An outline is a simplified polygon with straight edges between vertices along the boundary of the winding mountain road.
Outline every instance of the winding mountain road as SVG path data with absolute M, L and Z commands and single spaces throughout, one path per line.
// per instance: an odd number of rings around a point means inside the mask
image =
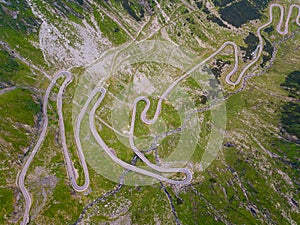
M 25 181 L 25 177 L 30 165 L 34 158 L 37 152 L 41 146 L 45 138 L 47 129 L 48 127 L 48 120 L 47 109 L 49 100 L 49 96 L 51 91 L 56 84 L 57 80 L 65 74 L 67 74 L 68 77 L 72 75 L 68 72 L 59 72 L 51 81 L 51 82 L 46 91 L 43 102 L 43 118 L 44 120 L 41 134 L 37 142 L 24 165 L 19 175 L 18 176 L 17 183 L 24 197 L 25 201 L 25 210 L 23 220 L 21 224 L 25 225 L 29 223 L 29 212 L 32 204 L 32 200 L 30 194 L 25 186 L 24 181 Z M 64 86 L 68 81 L 68 79 L 66 79 L 63 84 Z
M 72 78 L 71 74 L 70 73 L 66 73 L 66 79 L 62 86 L 60 87 L 59 92 L 57 98 L 57 109 L 59 117 L 59 122 L 61 141 L 63 149 L 64 158 L 67 165 L 67 169 L 69 177 L 71 184 L 75 191 L 82 192 L 86 190 L 89 186 L 90 181 L 89 176 L 89 174 L 81 143 L 80 138 L 80 127 L 82 119 L 89 103 L 90 102 L 87 102 L 81 111 L 81 112 L 77 120 L 77 122 L 75 132 L 75 142 L 77 147 L 77 151 L 78 157 L 83 168 L 83 170 L 85 178 L 85 183 L 81 186 L 79 186 L 76 182 L 76 174 L 75 169 L 69 154 L 67 144 L 66 145 L 65 129 L 62 110 L 63 103 L 62 102 L 63 97 L 63 93 L 67 85 L 71 82 Z
M 278 7 L 281 13 L 279 22 L 276 29 L 279 34 L 286 35 L 288 31 L 289 22 L 294 8 L 298 8 L 298 14 L 296 20 L 297 25 L 300 26 L 299 20 L 300 18 L 300 6 L 294 4 L 290 6 L 285 25 L 285 29 L 281 31 L 283 22 L 284 10 L 282 6 L 278 4 L 272 4 L 270 7 L 270 18 L 267 23 L 258 28 L 257 33 L 259 39 L 258 52 L 257 57 L 247 65 L 242 71 L 235 82 L 231 81 L 232 75 L 236 73 L 238 69 L 238 49 L 235 43 L 228 41 L 223 44 L 220 48 L 206 59 L 197 65 L 171 84 L 159 99 L 153 119 L 147 119 L 146 115 L 150 107 L 150 100 L 146 97 L 142 96 L 135 99 L 134 103 L 129 136 L 131 148 L 139 158 L 151 168 L 162 173 L 185 173 L 185 180 L 173 180 L 152 172 L 140 168 L 127 163 L 118 158 L 110 149 L 106 144 L 97 131 L 95 125 L 95 113 L 105 96 L 106 90 L 100 86 L 91 92 L 87 101 L 81 111 L 77 120 L 74 133 L 77 149 L 78 157 L 83 168 L 85 179 L 85 183 L 80 187 L 76 182 L 76 176 L 75 169 L 69 154 L 66 142 L 62 110 L 63 104 L 63 94 L 65 89 L 72 80 L 72 75 L 67 71 L 63 71 L 55 75 L 47 89 L 43 101 L 43 119 L 44 121 L 41 134 L 37 142 L 29 156 L 17 178 L 17 183 L 25 199 L 25 210 L 22 225 L 28 224 L 30 220 L 29 214 L 32 203 L 31 197 L 24 183 L 26 174 L 30 165 L 43 142 L 45 138 L 48 126 L 48 119 L 47 110 L 50 94 L 58 79 L 64 76 L 66 77 L 59 90 L 57 97 L 57 107 L 59 118 L 59 125 L 64 157 L 67 165 L 67 169 L 70 181 L 75 191 L 85 191 L 88 187 L 90 182 L 88 170 L 80 140 L 80 126 L 83 118 L 92 99 L 99 93 L 101 94 L 89 114 L 89 124 L 92 133 L 98 143 L 114 162 L 129 170 L 172 184 L 189 184 L 192 179 L 192 172 L 185 168 L 169 168 L 161 167 L 151 163 L 136 147 L 134 143 L 134 130 L 136 115 L 136 108 L 139 101 L 145 101 L 146 105 L 141 114 L 141 118 L 144 123 L 149 124 L 155 123 L 158 118 L 161 111 L 163 101 L 178 83 L 190 75 L 194 71 L 206 63 L 222 51 L 226 46 L 233 46 L 235 57 L 235 64 L 233 69 L 226 75 L 226 82 L 230 85 L 235 85 L 239 84 L 241 80 L 250 67 L 254 65 L 259 60 L 263 50 L 263 39 L 261 35 L 261 30 L 270 25 L 273 20 L 273 8 Z
M 149 162 L 147 158 L 137 149 L 134 150 L 141 160 L 145 162 L 149 167 L 155 170 L 166 173 L 175 172 L 181 172 L 186 174 L 186 179 L 182 181 L 169 179 L 160 175 L 151 172 L 132 165 L 125 162 L 120 159 L 113 153 L 100 136 L 97 131 L 95 125 L 95 113 L 97 109 L 100 105 L 105 96 L 106 92 L 107 91 L 103 88 L 96 88 L 92 93 L 90 96 L 88 101 L 90 101 L 98 92 L 102 93 L 93 107 L 89 115 L 89 119 L 90 127 L 91 130 L 93 135 L 100 146 L 102 147 L 112 160 L 126 169 L 135 172 L 163 181 L 167 182 L 171 184 L 187 184 L 191 182 L 192 178 L 192 173 L 188 170 L 184 168 L 167 168 L 159 167 Z

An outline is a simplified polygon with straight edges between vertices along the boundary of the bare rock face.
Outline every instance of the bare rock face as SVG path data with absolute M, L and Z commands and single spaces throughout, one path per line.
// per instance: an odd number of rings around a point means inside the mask
M 69 25 L 62 27 L 63 26 L 57 27 L 52 24 L 49 24 L 46 22 L 43 23 L 40 30 L 40 47 L 43 52 L 45 60 L 49 63 L 57 65 L 61 65 L 62 67 L 67 68 L 73 66 L 83 66 L 87 65 L 91 63 L 99 57 L 102 52 L 112 45 L 107 38 L 102 37 L 101 32 L 96 30 L 85 21 L 84 26 L 70 22 L 65 22 Z
M 31 186 L 30 188 L 33 193 L 37 191 L 38 191 L 38 193 L 36 199 L 37 204 L 36 205 L 32 210 L 32 218 L 35 218 L 41 211 L 45 206 L 47 201 L 53 193 L 53 191 L 57 185 L 58 179 L 54 174 L 50 174 L 44 167 L 36 167 L 34 171 L 34 174 L 30 174 L 29 178 L 32 182 Z
M 100 56 L 102 52 L 111 46 L 111 44 L 108 39 L 102 36 L 101 32 L 93 27 L 84 20 L 84 25 L 80 25 L 69 21 L 64 21 L 65 26 L 61 25 L 56 26 L 52 24 L 45 22 L 42 25 L 40 29 L 40 47 L 42 50 L 46 61 L 51 64 L 60 65 L 64 68 L 75 66 L 85 66 L 91 63 L 95 60 Z
M 66 69 L 71 67 L 86 66 L 94 61 L 106 50 L 111 47 L 111 44 L 107 37 L 103 36 L 88 4 L 83 5 L 84 10 L 83 14 L 79 14 L 65 5 L 56 4 L 44 6 L 46 10 L 56 16 L 52 18 L 46 15 L 45 11 L 41 11 L 37 3 L 30 1 L 28 2 L 35 17 L 42 21 L 39 31 L 39 48 L 43 51 L 44 60 L 50 65 L 55 65 L 56 68 Z M 80 24 L 69 19 L 67 15 L 71 15 L 77 18 L 81 21 Z M 86 13 L 88 20 L 84 19 L 85 17 L 84 13 Z

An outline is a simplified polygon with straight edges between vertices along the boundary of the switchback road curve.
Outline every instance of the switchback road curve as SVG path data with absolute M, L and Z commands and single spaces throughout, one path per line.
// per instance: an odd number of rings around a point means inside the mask
M 146 118 L 146 114 L 150 106 L 150 102 L 148 98 L 144 97 L 137 98 L 134 102 L 134 110 L 132 117 L 130 132 L 130 144 L 135 153 L 150 167 L 161 172 L 178 172 L 183 173 L 187 176 L 182 181 L 169 179 L 157 174 L 131 165 L 121 160 L 113 154 L 98 133 L 95 127 L 94 114 L 104 98 L 106 91 L 104 88 L 98 88 L 93 91 L 85 105 L 82 109 L 77 120 L 75 131 L 74 135 L 79 159 L 84 171 L 85 179 L 84 185 L 80 186 L 76 183 L 76 175 L 73 163 L 70 158 L 66 143 L 62 109 L 62 99 L 63 93 L 68 84 L 72 81 L 72 75 L 66 71 L 59 72 L 52 80 L 46 91 L 43 101 L 43 122 L 42 131 L 38 140 L 17 178 L 17 183 L 25 199 L 25 210 L 22 225 L 28 224 L 30 220 L 29 214 L 32 203 L 31 196 L 24 184 L 26 174 L 31 163 L 42 144 L 46 135 L 48 124 L 48 119 L 47 110 L 50 92 L 56 84 L 58 79 L 65 75 L 65 79 L 59 90 L 57 97 L 57 107 L 59 118 L 59 122 L 61 138 L 64 156 L 67 165 L 67 169 L 71 184 L 76 191 L 85 191 L 89 185 L 89 174 L 79 138 L 81 121 L 86 112 L 91 100 L 98 92 L 102 94 L 92 109 L 89 116 L 90 128 L 97 141 L 103 148 L 113 161 L 127 169 L 139 173 L 173 184 L 188 184 L 192 179 L 192 173 L 188 169 L 182 168 L 166 168 L 160 167 L 149 162 L 141 152 L 135 147 L 134 142 L 133 135 L 136 113 L 136 106 L 139 101 L 146 101 L 146 106 L 141 115 L 142 121 L 147 124 L 151 124 L 155 122 L 160 114 L 162 102 L 177 84 L 218 54 L 226 47 L 230 45 L 233 47 L 235 56 L 235 64 L 233 69 L 226 75 L 226 82 L 230 85 L 238 85 L 246 72 L 259 60 L 263 50 L 263 39 L 261 35 L 261 30 L 270 25 L 273 21 L 273 8 L 278 7 L 280 10 L 280 20 L 276 28 L 277 32 L 282 35 L 287 35 L 289 24 L 291 18 L 292 12 L 294 8 L 298 9 L 296 24 L 300 27 L 300 6 L 295 4 L 290 6 L 285 24 L 285 29 L 281 31 L 284 18 L 284 9 L 282 5 L 276 4 L 271 4 L 270 9 L 270 17 L 267 23 L 258 28 L 257 33 L 259 40 L 258 53 L 254 60 L 249 63 L 242 71 L 235 82 L 231 81 L 232 75 L 236 73 L 238 68 L 238 49 L 235 43 L 228 41 L 223 44 L 219 49 L 195 67 L 173 82 L 163 94 L 159 100 L 154 117 L 150 120 Z

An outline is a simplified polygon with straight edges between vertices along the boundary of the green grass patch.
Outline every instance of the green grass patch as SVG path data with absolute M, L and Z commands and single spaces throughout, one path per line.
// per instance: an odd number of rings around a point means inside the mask
M 29 125 L 32 126 L 34 125 L 34 117 L 40 110 L 40 106 L 34 100 L 30 91 L 23 89 L 16 89 L 14 90 L 6 93 L 0 96 L 0 108 L 1 106 L 0 116 L 3 118 L 11 118 L 13 122 L 16 122 Z
M 95 10 L 94 13 L 94 15 L 100 29 L 104 36 L 106 36 L 113 44 L 118 45 L 125 43 L 128 39 L 129 38 L 127 34 L 120 28 L 118 24 L 111 19 L 111 18 L 104 14 L 101 14 Z
M 0 223 L 3 224 L 7 224 L 8 222 L 5 218 L 5 217 L 7 218 L 13 211 L 13 207 L 12 203 L 14 202 L 14 197 L 13 190 L 5 188 L 0 188 L 0 206 L 1 204 L 0 213 Z

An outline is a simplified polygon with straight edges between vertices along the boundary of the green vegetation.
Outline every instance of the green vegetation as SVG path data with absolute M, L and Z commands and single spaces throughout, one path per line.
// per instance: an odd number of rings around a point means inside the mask
M 108 38 L 110 41 L 116 45 L 119 45 L 124 43 L 128 40 L 128 36 L 119 26 L 116 22 L 115 22 L 109 17 L 107 15 L 98 13 L 95 9 L 94 11 L 94 15 L 100 29 L 104 36 Z
M 24 84 L 28 85 L 34 85 L 35 83 L 35 78 L 32 74 L 31 70 L 24 64 L 20 62 L 20 61 L 13 57 L 5 50 L 0 48 L 0 59 L 1 63 L 0 68 L 0 82 L 9 83 L 7 84 L 16 85 L 20 85 Z
M 287 131 L 289 134 L 297 136 L 299 139 L 300 137 L 300 104 L 298 103 L 288 103 L 283 106 L 282 114 L 283 113 L 281 121 L 283 125 L 283 129 Z
M 56 1 L 54 5 L 52 0 L 46 0 L 55 10 L 55 11 L 59 12 L 64 15 L 71 20 L 75 22 L 80 23 L 83 18 L 84 20 L 84 11 L 85 11 L 82 4 L 79 4 L 82 2 L 66 1 Z
M 252 58 L 252 55 L 251 55 L 255 50 L 258 44 L 259 44 L 259 40 L 257 36 L 254 33 L 250 32 L 248 36 L 244 39 L 244 41 L 247 46 L 246 48 L 242 46 L 240 47 L 242 51 L 243 50 L 247 52 L 246 53 L 244 57 L 243 56 L 244 61 L 245 61 Z
M 20 31 L 26 35 L 32 32 L 37 32 L 36 30 L 39 26 L 39 22 L 37 21 L 32 13 L 30 8 L 26 1 L 18 2 L 20 1 L 14 0 L 9 0 L 10 4 L 3 4 L 2 2 L 0 9 L 0 19 L 1 23 L 0 23 L 4 28 L 1 33 L 1 40 L 5 34 L 6 29 L 11 29 L 16 31 Z
M 36 117 L 40 110 L 40 106 L 34 100 L 30 91 L 21 89 L 16 89 L 11 91 L 4 94 L 0 95 L 0 117 L 3 118 L 0 122 L 0 132 L 1 138 L 0 147 L 6 150 L 1 152 L 1 154 L 5 160 L 2 162 L 4 163 L 3 168 L 9 167 L 10 163 L 14 163 L 19 160 L 19 154 L 23 153 L 23 151 L 27 151 L 33 138 L 28 134 L 32 134 L 32 127 L 36 126 Z M 2 174 L 6 171 L 0 171 L 0 174 Z M 4 179 L 2 183 L 5 185 Z M 11 154 L 12 151 L 15 154 Z
M 265 32 L 269 34 L 275 30 L 273 26 L 271 26 L 266 28 L 265 27 L 264 32 Z
M 217 24 L 222 27 L 228 28 L 228 26 L 219 18 L 213 14 L 209 14 L 207 17 L 208 20 L 213 22 Z
M 7 224 L 7 219 L 13 211 L 13 207 L 15 203 L 14 197 L 14 193 L 12 190 L 4 188 L 5 187 L 14 185 L 17 174 L 20 169 L 18 165 L 21 165 L 24 154 L 28 149 L 32 142 L 34 137 L 33 133 L 33 129 L 36 125 L 37 115 L 40 110 L 40 106 L 33 97 L 33 93 L 28 90 L 21 89 L 19 88 L 0 95 L 0 138 L 0 156 L 1 160 L 0 167 L 0 209 L 0 224 Z
M 253 1 L 247 0 L 242 0 L 233 3 L 227 6 L 225 6 L 229 1 L 219 1 L 215 1 L 216 4 L 220 6 L 224 6 L 219 9 L 219 13 L 221 14 L 221 18 L 236 27 L 239 27 L 244 24 L 252 20 L 256 19 L 260 19 L 262 15 L 260 11 L 267 7 L 269 1 L 271 0 L 262 0 L 264 1 L 258 0 Z
M 279 131 L 281 126 L 289 133 L 299 137 L 300 127 L 300 106 L 298 102 L 300 88 L 299 55 L 295 45 L 298 35 L 291 41 L 281 44 L 274 64 L 263 76 L 248 79 L 245 90 L 232 96 L 226 101 L 228 123 L 224 143 L 233 143 L 223 147 L 217 158 L 206 171 L 202 172 L 200 163 L 211 129 L 210 111 L 198 116 L 203 119 L 196 149 L 188 165 L 194 172 L 193 182 L 190 186 L 177 188 L 164 184 L 171 197 L 179 219 L 182 224 L 285 224 L 289 223 L 285 216 L 297 222 L 300 218 L 296 213 L 299 208 L 298 184 L 299 176 L 299 146 L 286 140 Z M 36 142 L 37 138 L 34 134 L 41 108 L 38 97 L 31 87 L 39 85 L 44 87 L 48 84 L 39 74 L 33 75 L 30 68 L 12 56 L 14 54 L 1 48 L 0 53 L 0 82 L 6 85 L 16 85 L 18 88 L 0 96 L 0 187 L 0 224 L 7 224 L 9 216 L 13 213 L 16 202 L 13 190 L 8 188 L 15 185 L 15 179 L 24 162 L 23 153 Z M 55 98 L 62 78 L 51 94 L 49 106 L 49 127 L 46 138 L 29 171 L 26 180 L 26 186 L 30 187 L 34 202 L 32 213 L 40 210 L 37 216 L 32 220 L 32 224 L 62 224 L 75 222 L 84 207 L 97 198 L 114 189 L 117 184 L 103 177 L 89 165 L 89 170 L 91 181 L 90 189 L 84 193 L 76 193 L 72 188 L 67 174 L 59 136 Z M 181 2 L 163 1 L 161 7 L 171 19 L 169 24 L 157 24 L 166 28 L 167 33 L 174 42 L 191 48 L 201 58 L 210 54 L 226 40 L 234 41 L 246 51 L 246 60 L 250 59 L 257 45 L 256 24 L 246 24 L 246 28 L 239 30 L 240 35 L 229 30 L 206 7 L 203 1 L 197 1 L 195 6 L 202 10 L 193 11 Z M 88 209 L 84 224 L 107 223 L 123 224 L 118 218 L 127 218 L 133 224 L 174 224 L 175 219 L 171 211 L 170 203 L 160 183 L 148 186 L 134 187 L 125 186 L 118 192 Z M 27 3 L 13 0 L 11 6 L 0 2 L 0 20 L 1 30 L 0 39 L 6 42 L 25 58 L 31 59 L 34 64 L 43 68 L 45 64 L 42 54 L 34 45 L 38 40 L 38 32 L 40 21 L 33 16 Z M 69 19 L 77 23 L 82 23 L 82 19 L 93 13 L 102 33 L 116 46 L 124 43 L 129 39 L 126 33 L 104 12 L 82 0 L 64 1 L 47 1 L 39 6 L 45 10 L 47 5 L 62 14 L 62 18 Z M 133 74 L 118 74 L 108 81 L 108 94 L 97 111 L 97 116 L 110 124 L 109 115 L 116 94 L 126 90 L 126 85 L 132 82 L 135 73 L 140 69 L 148 77 L 152 76 L 148 70 L 160 71 L 164 67 L 172 74 L 171 79 L 178 77 L 178 72 L 164 65 L 160 67 L 149 62 L 148 66 L 134 65 Z M 246 1 L 212 0 L 218 9 L 228 20 L 238 27 L 255 18 L 263 18 L 262 12 L 268 2 L 256 0 Z M 71 71 L 77 74 L 65 92 L 63 113 L 65 119 L 66 137 L 72 159 L 79 175 L 78 183 L 83 184 L 83 172 L 76 153 L 72 116 L 72 101 L 78 78 L 83 74 L 84 68 L 76 68 Z M 131 28 L 130 22 L 135 20 L 141 23 L 148 4 L 154 9 L 154 1 L 142 2 L 131 1 L 101 1 L 101 7 L 112 11 L 118 19 L 127 14 L 126 23 L 120 18 L 120 22 L 131 31 L 137 29 L 139 23 L 134 22 Z M 132 150 L 123 144 L 113 131 L 97 120 L 97 128 L 101 136 L 122 160 L 130 162 L 134 154 Z M 199 108 L 207 103 L 206 95 L 191 77 L 182 82 L 186 91 Z M 167 129 L 174 129 L 182 124 L 174 106 L 165 100 L 160 117 L 166 122 Z M 57 183 L 47 194 L 46 205 L 42 205 L 42 185 L 37 187 L 40 178 L 45 176 L 36 174 L 37 167 L 57 179 Z M 168 136 L 161 142 L 158 151 L 162 159 L 168 156 L 178 143 L 180 133 Z M 279 37 L 272 26 L 266 29 L 264 50 L 263 67 L 274 51 L 270 43 Z M 221 70 L 226 65 L 232 64 L 232 55 L 225 53 L 219 57 L 211 68 L 218 80 L 222 81 Z M 147 139 L 151 126 L 143 124 L 137 115 L 135 135 L 148 142 L 152 137 Z M 151 34 L 155 38 L 162 38 L 163 31 L 154 34 L 151 23 L 148 30 L 144 29 L 140 34 L 141 39 Z M 148 118 L 152 118 L 156 108 L 157 98 L 152 97 Z M 124 203 L 125 206 L 117 217 L 113 217 L 111 208 L 115 209 Z M 163 17 L 157 8 L 151 18 L 162 22 Z M 146 104 L 142 103 L 138 105 L 138 116 Z M 151 161 L 156 162 L 152 152 L 146 155 Z M 55 16 L 49 11 L 48 19 L 51 23 Z M 145 165 L 139 160 L 137 166 Z M 114 171 L 114 167 L 106 169 Z M 131 172 L 125 176 L 132 176 Z
M 145 11 L 144 10 L 142 6 L 141 5 L 131 1 L 126 0 L 122 0 L 122 5 L 131 16 L 137 21 L 141 21 L 141 20 L 144 16 Z
M 260 65 L 262 68 L 265 67 L 266 63 L 271 60 L 274 50 L 274 48 L 272 44 L 264 37 L 263 36 L 265 43 L 265 45 L 263 47 L 263 61 Z
M 213 0 L 214 5 L 219 7 L 223 7 L 232 2 L 232 0 Z
M 295 98 L 299 98 L 300 88 L 300 71 L 295 71 L 288 74 L 288 75 L 285 80 L 285 82 L 281 84 L 282 87 L 288 91 L 289 91 L 289 96 Z
M 222 72 L 223 67 L 227 65 L 229 65 L 232 63 L 228 60 L 223 60 L 219 58 L 216 60 L 216 64 L 211 68 L 211 70 L 218 82 L 219 84 L 220 82 L 220 80 Z
M 5 224 L 6 222 L 5 218 L 7 218 L 13 211 L 13 207 L 12 203 L 14 202 L 13 193 L 14 195 L 13 190 L 5 188 L 0 188 L 0 204 L 1 206 L 0 211 L 0 215 L 4 215 L 2 216 L 0 216 L 0 222 L 1 224 Z
M 282 116 L 281 120 L 282 124 L 284 130 L 288 132 L 289 134 L 294 135 L 300 139 L 300 103 L 298 102 L 287 102 L 282 108 Z M 297 99 L 298 101 L 300 98 L 300 71 L 294 71 L 287 76 L 285 81 L 281 86 L 288 90 L 289 92 L 289 96 Z
M 19 53 L 25 58 L 30 58 L 30 60 L 42 66 L 46 67 L 41 50 L 36 48 L 32 43 L 34 41 L 36 42 L 38 39 L 38 30 L 40 25 L 40 21 L 34 16 L 29 6 L 26 1 L 20 2 L 16 0 L 11 0 L 9 4 L 5 4 L 1 3 L 0 12 L 0 23 L 1 29 L 0 36 L 0 40 L 5 42 L 9 44 L 11 48 L 16 50 Z
M 71 222 L 76 220 L 77 216 L 80 212 L 79 210 L 84 206 L 78 202 L 79 199 L 74 198 L 71 193 L 70 191 L 70 187 L 67 186 L 66 183 L 61 180 L 54 190 L 53 196 L 49 203 L 49 205 L 45 211 L 43 213 L 45 220 L 44 222 L 47 224 L 53 222 L 53 219 L 58 222 L 68 221 Z M 67 210 L 66 211 L 66 206 L 68 206 Z
M 0 105 L 1 109 L 0 114 L 1 118 L 11 118 L 13 123 L 19 123 L 26 124 L 32 126 L 34 125 L 34 117 L 40 110 L 40 106 L 33 99 L 30 91 L 22 89 L 17 89 L 6 93 L 2 95 L 0 95 Z

